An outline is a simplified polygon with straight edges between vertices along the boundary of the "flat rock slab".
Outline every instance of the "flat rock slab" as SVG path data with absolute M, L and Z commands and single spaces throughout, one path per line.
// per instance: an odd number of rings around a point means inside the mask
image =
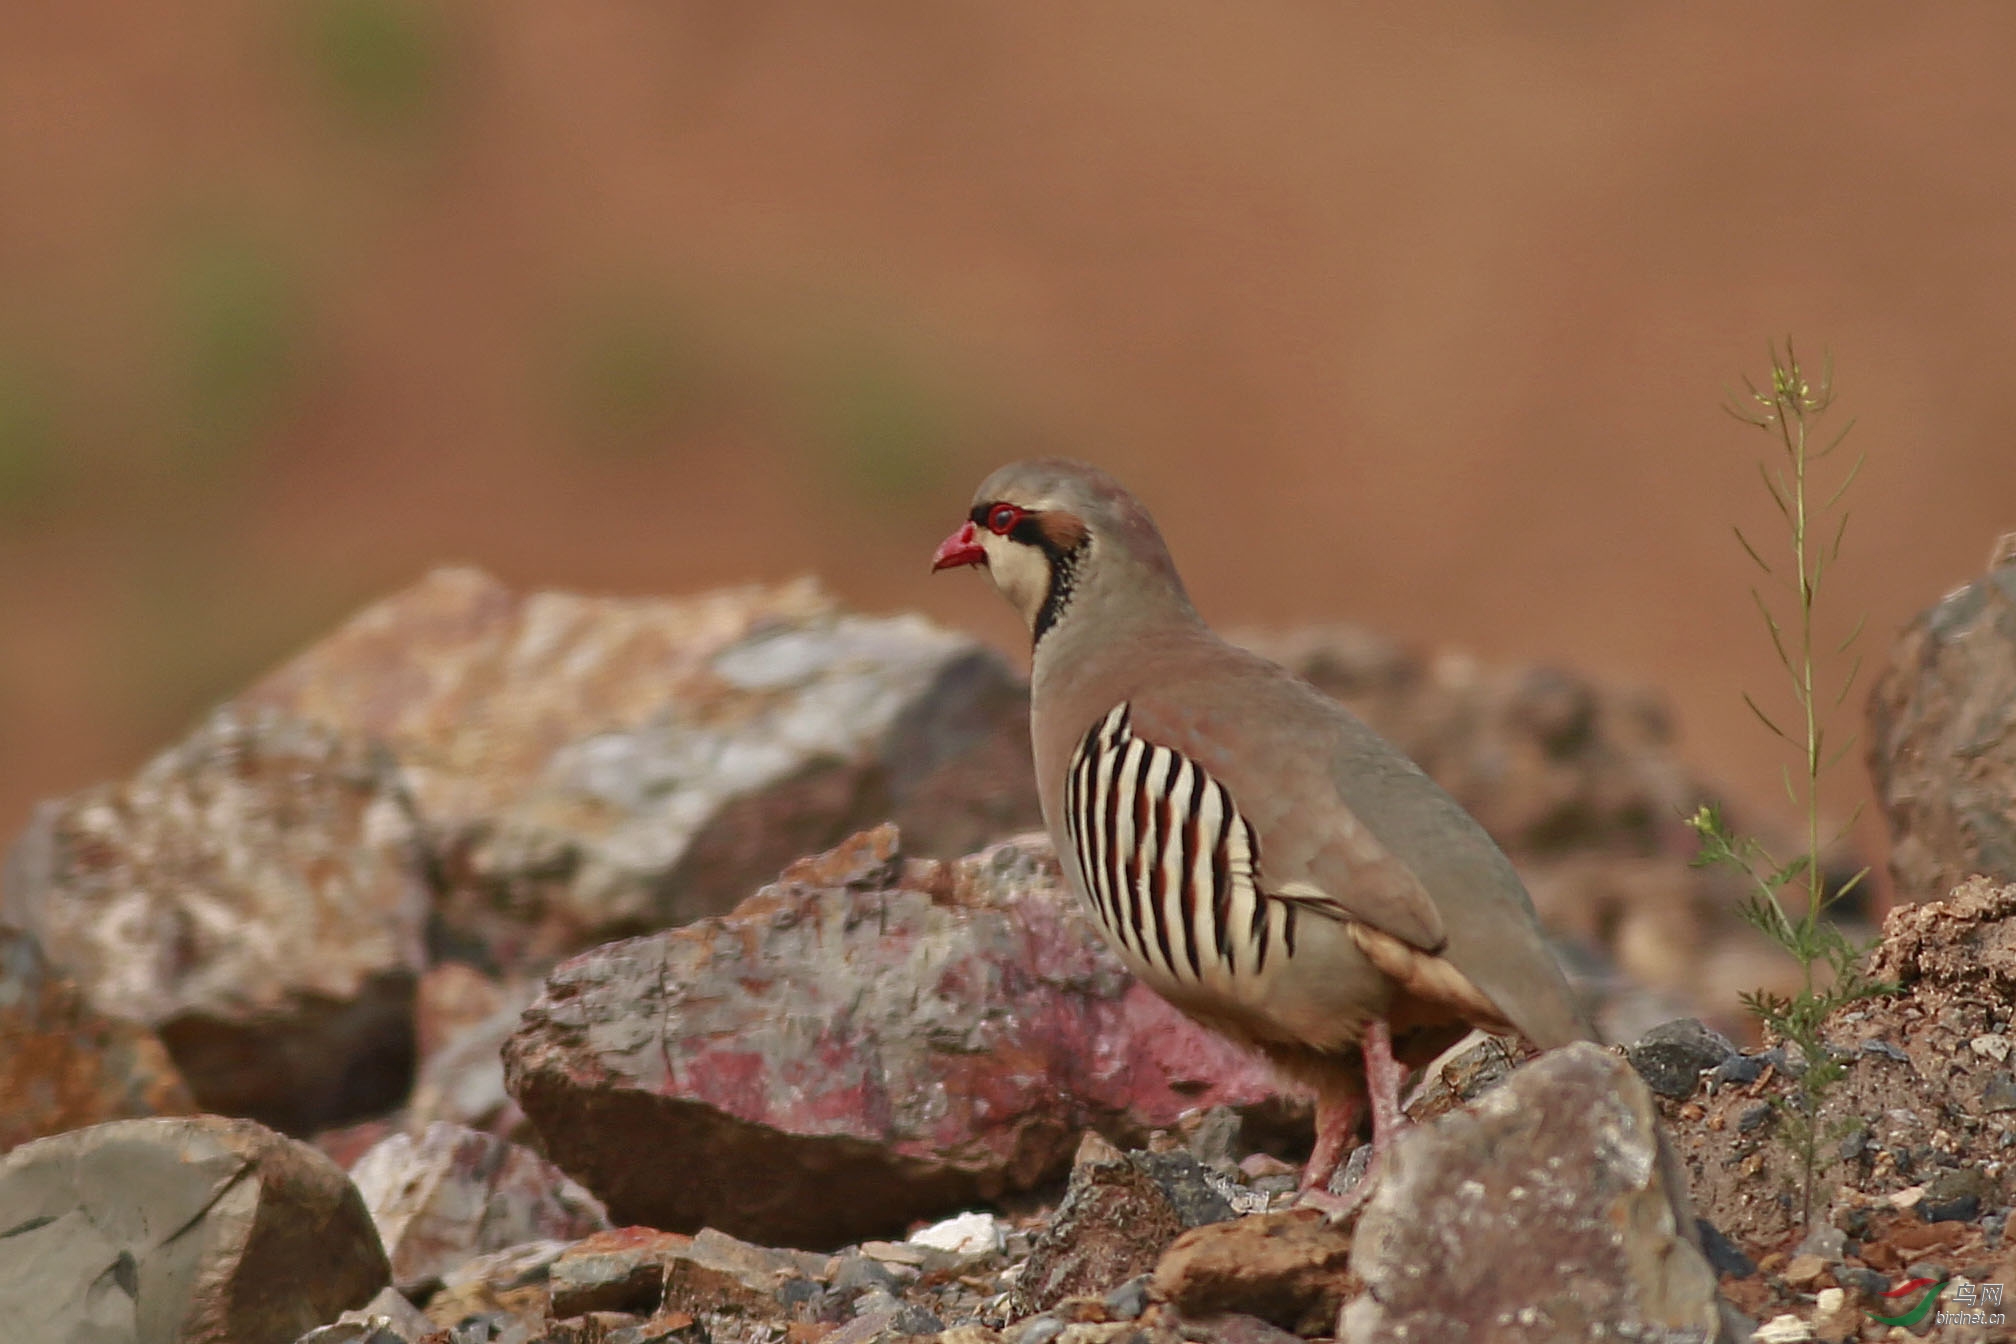
M 1656 1114 L 1649 1090 L 1624 1061 L 1593 1044 L 1575 1044 L 1542 1056 L 1473 1104 L 1402 1135 L 1354 1230 L 1351 1267 L 1368 1289 L 1341 1314 L 1339 1344 L 1433 1340 L 1537 1343 L 1600 1337 L 1708 1344 L 1719 1330 L 1715 1276 L 1694 1246 L 1676 1233 L 1672 1208 L 1661 1179 Z
M 40 808 L 10 857 L 1 917 L 28 931 L 99 1012 L 144 1023 L 157 1030 L 201 1106 L 299 1133 L 396 1106 L 411 1082 L 413 985 L 424 963 L 429 894 L 414 821 L 383 753 L 283 715 L 226 708 L 125 782 L 100 786 Z
M 0 1320 L 10 1344 L 289 1344 L 301 1334 L 367 1302 L 389 1282 L 387 1261 L 360 1196 L 339 1168 L 313 1149 L 248 1121 L 201 1116 L 111 1122 L 22 1145 L 0 1162 Z
M 1046 841 L 1012 841 L 954 863 L 902 859 L 894 827 L 881 827 L 793 870 L 725 917 L 599 948 L 558 967 L 505 1050 L 507 1082 L 552 1158 L 604 1200 L 615 1220 L 684 1232 L 711 1226 L 763 1244 L 826 1247 L 880 1235 L 1060 1176 L 1086 1127 L 1136 1141 L 1194 1108 L 1268 1102 L 1276 1085 L 1260 1062 L 1189 1022 L 1127 975 L 1061 884 Z
M 0 1154 L 30 1140 L 115 1119 L 188 1113 L 196 1108 L 183 1081 L 156 1034 L 140 1023 L 109 1017 L 91 1008 L 79 987 L 50 967 L 32 936 L 0 926 Z

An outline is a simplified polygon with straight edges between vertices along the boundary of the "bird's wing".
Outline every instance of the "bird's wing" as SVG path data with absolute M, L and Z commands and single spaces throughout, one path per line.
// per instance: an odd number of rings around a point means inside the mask
M 1326 753 L 1306 735 L 1270 726 L 1258 734 L 1243 730 L 1239 715 L 1181 695 L 1149 693 L 1130 700 L 1133 734 L 1187 757 L 1224 786 L 1259 841 L 1259 876 L 1264 892 L 1321 916 L 1365 924 L 1422 952 L 1439 952 L 1448 940 L 1435 901 L 1413 870 L 1390 850 L 1339 793 Z
M 1307 910 L 1349 921 L 1361 950 L 1387 974 L 1416 992 L 1451 1003 L 1480 1025 L 1508 1024 L 1544 1048 L 1591 1036 L 1542 934 L 1523 884 L 1502 852 L 1468 813 L 1404 755 L 1336 702 L 1263 661 L 1207 669 L 1195 679 L 1175 678 L 1131 696 L 1133 732 L 1189 756 L 1224 786 L 1257 835 L 1262 890 Z

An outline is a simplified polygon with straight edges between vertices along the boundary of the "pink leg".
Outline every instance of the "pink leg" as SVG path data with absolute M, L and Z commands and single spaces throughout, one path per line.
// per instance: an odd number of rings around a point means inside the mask
M 1340 1095 L 1325 1093 L 1318 1096 L 1316 1110 L 1316 1143 L 1299 1184 L 1302 1190 L 1326 1189 L 1343 1159 L 1346 1147 L 1354 1137 L 1361 1111 L 1361 1098 L 1348 1093 Z
M 1318 1100 L 1318 1140 L 1302 1182 L 1299 1203 L 1323 1210 L 1332 1221 L 1341 1221 L 1358 1211 L 1372 1190 L 1394 1137 L 1404 1124 L 1399 1097 L 1407 1071 L 1392 1055 L 1390 1030 L 1384 1021 L 1373 1021 L 1362 1043 L 1373 1124 L 1372 1154 L 1364 1175 L 1347 1194 L 1339 1196 L 1329 1193 L 1328 1184 L 1359 1112 L 1355 1097 L 1340 1107 L 1330 1108 Z M 1333 1128 L 1325 1122 L 1334 1119 L 1341 1110 L 1347 1120 Z
M 1400 1107 L 1400 1094 L 1408 1071 L 1393 1057 L 1390 1031 L 1384 1020 L 1375 1020 L 1369 1027 L 1362 1045 L 1371 1100 L 1373 1139 L 1373 1163 L 1378 1163 L 1405 1122 Z

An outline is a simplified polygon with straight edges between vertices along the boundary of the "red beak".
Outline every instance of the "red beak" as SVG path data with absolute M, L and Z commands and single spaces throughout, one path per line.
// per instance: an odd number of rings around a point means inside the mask
M 950 568 L 971 565 L 984 565 L 987 561 L 986 550 L 978 543 L 975 525 L 969 519 L 940 544 L 933 557 L 932 568 L 933 572 Z

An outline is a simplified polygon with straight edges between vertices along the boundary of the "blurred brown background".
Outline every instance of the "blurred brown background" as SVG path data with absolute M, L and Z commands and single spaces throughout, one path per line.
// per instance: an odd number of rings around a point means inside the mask
M 793 3 L 471 0 L 85 0 L 0 13 L 0 826 L 11 835 L 32 800 L 128 769 L 260 668 L 438 560 L 472 559 L 519 585 L 666 593 L 809 570 L 867 608 L 917 608 L 1018 646 L 1011 615 L 970 574 L 929 580 L 925 561 L 997 459 L 1059 448 L 1110 465 L 1157 509 L 1206 613 L 1227 625 L 1343 618 L 1494 659 L 1559 662 L 1668 693 L 1688 756 L 1757 800 L 1776 796 L 1777 757 L 1737 696 L 1784 702 L 1729 524 L 1777 538 L 1753 464 L 1771 445 L 1717 410 L 1775 335 L 1831 350 L 1868 464 L 1825 622 L 1836 638 L 1866 608 L 1872 661 L 1908 616 L 1980 569 L 1996 533 L 2016 526 L 2016 228 L 2016 12 L 2002 7 L 1489 5 Z

